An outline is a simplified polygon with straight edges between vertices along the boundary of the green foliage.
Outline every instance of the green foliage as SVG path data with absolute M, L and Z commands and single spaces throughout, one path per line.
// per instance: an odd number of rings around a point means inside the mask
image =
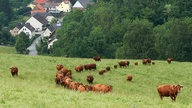
M 128 29 L 124 37 L 125 56 L 125 57 L 128 56 L 128 58 L 146 58 L 150 58 L 154 56 L 153 54 L 154 50 L 154 43 L 155 37 L 153 36 L 153 32 L 152 27 L 153 29 L 153 24 L 149 22 L 146 20 L 141 20 L 137 19 L 133 21 L 133 22 L 128 25 Z
M 186 18 L 184 19 L 172 19 L 168 21 L 168 22 L 163 25 L 159 26 L 154 29 L 155 33 L 156 41 L 156 45 L 155 45 L 160 58 L 161 59 L 167 58 L 168 57 L 172 57 L 176 60 L 181 61 L 192 61 L 191 54 L 192 49 L 191 44 L 191 36 L 192 30 L 191 32 L 192 21 L 191 23 L 192 19 L 190 18 Z
M 1 32 L 0 30 L 0 45 L 4 45 L 13 46 L 15 43 L 15 37 L 12 37 L 8 30 L 8 28 L 3 28 Z
M 21 54 L 26 54 L 27 52 L 27 48 L 29 47 L 30 43 L 29 37 L 26 35 L 24 34 L 26 33 L 21 32 L 23 33 L 20 33 L 17 37 L 15 47 L 17 52 Z

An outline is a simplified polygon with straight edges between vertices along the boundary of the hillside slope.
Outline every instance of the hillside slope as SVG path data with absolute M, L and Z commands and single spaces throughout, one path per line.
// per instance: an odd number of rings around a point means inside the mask
M 12 107 L 21 108 L 61 108 L 65 107 L 76 108 L 124 108 L 180 108 L 191 108 L 192 106 L 191 99 L 192 101 L 192 93 L 191 95 L 192 88 L 191 79 L 192 67 L 192 63 L 188 62 L 179 62 L 173 61 L 170 65 L 165 61 L 154 61 L 156 65 L 147 65 L 145 66 L 141 64 L 141 60 L 130 60 L 130 66 L 125 68 L 120 68 L 114 69 L 113 66 L 118 63 L 119 59 L 102 59 L 101 62 L 96 62 L 89 58 L 69 58 L 59 57 L 37 56 L 32 56 L 13 54 L 8 54 L 0 53 L 0 108 L 8 108 Z M 91 74 L 95 77 L 93 84 L 101 83 L 111 85 L 113 86 L 113 90 L 111 93 L 101 94 L 103 93 L 85 92 L 81 93 L 77 91 L 69 90 L 60 86 L 56 86 L 54 80 L 56 71 L 56 65 L 59 63 L 63 64 L 67 68 L 72 70 L 73 80 L 81 82 L 84 84 L 88 84 L 86 80 L 87 75 Z M 172 102 L 170 98 L 165 98 L 161 101 L 159 97 L 156 88 L 158 84 L 166 84 L 164 83 L 177 84 L 182 84 L 184 87 L 178 95 L 176 102 Z M 97 63 L 97 70 L 93 71 L 84 71 L 80 73 L 75 72 L 74 67 L 80 64 L 86 64 L 89 63 Z M 12 77 L 9 68 L 12 66 L 17 66 L 19 69 L 19 76 L 15 78 Z M 106 65 L 111 67 L 111 71 L 106 73 L 102 76 L 98 75 L 98 70 L 105 69 Z M 127 74 L 133 74 L 133 79 L 130 83 L 125 80 Z M 133 65 L 136 61 L 139 63 L 138 66 Z

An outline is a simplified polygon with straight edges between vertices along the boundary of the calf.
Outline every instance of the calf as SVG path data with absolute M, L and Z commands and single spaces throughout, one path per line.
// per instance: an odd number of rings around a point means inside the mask
M 173 100 L 171 101 L 175 101 L 178 93 L 180 92 L 180 89 L 184 86 L 178 85 L 167 84 L 163 85 L 159 85 L 157 88 L 157 90 L 162 101 L 163 97 L 169 97 Z

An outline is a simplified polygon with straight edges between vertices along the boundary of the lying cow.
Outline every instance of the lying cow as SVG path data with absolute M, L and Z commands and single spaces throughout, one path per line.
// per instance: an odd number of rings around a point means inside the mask
M 173 100 L 171 101 L 175 101 L 178 93 L 180 92 L 180 89 L 184 86 L 178 85 L 167 84 L 163 85 L 159 85 L 157 88 L 157 90 L 162 101 L 163 97 L 169 97 Z
M 99 84 L 95 84 L 93 87 L 93 91 L 95 92 L 99 92 L 104 93 L 111 92 L 112 90 L 112 86 L 111 85 Z

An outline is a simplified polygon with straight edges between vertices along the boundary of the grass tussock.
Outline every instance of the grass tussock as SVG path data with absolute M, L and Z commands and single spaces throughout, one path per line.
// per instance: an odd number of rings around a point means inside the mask
M 191 108 L 192 106 L 191 102 L 192 98 L 192 93 L 191 95 L 192 87 L 191 79 L 192 67 L 192 63 L 188 62 L 179 62 L 173 61 L 170 65 L 165 61 L 161 61 L 155 60 L 155 65 L 147 65 L 145 66 L 141 64 L 142 60 L 130 60 L 130 66 L 125 68 L 120 68 L 114 69 L 113 66 L 118 63 L 119 59 L 102 59 L 101 62 L 96 62 L 89 58 L 67 58 L 59 57 L 37 56 L 31 56 L 15 54 L 10 54 L 0 53 L 0 108 L 9 108 L 13 107 L 20 108 L 61 108 L 65 107 L 74 108 L 138 108 Z M 84 84 L 89 84 L 86 80 L 86 76 L 92 74 L 94 77 L 93 85 L 100 83 L 114 86 L 113 87 L 113 91 L 111 93 L 101 94 L 103 93 L 85 92 L 81 93 L 77 91 L 73 91 L 56 85 L 54 81 L 55 75 L 57 71 L 55 66 L 60 63 L 62 64 L 67 68 L 72 70 L 73 80 L 81 82 Z M 166 84 L 164 83 L 176 84 L 180 84 L 184 86 L 177 98 L 176 102 L 172 102 L 170 98 L 165 98 L 161 101 L 159 97 L 156 89 L 158 84 Z M 86 64 L 89 63 L 96 63 L 98 68 L 94 71 L 84 71 L 80 73 L 75 72 L 74 67 L 80 64 Z M 10 69 L 8 69 L 13 66 L 17 66 L 19 69 L 19 76 L 15 78 L 11 76 Z M 98 73 L 99 70 L 105 69 L 106 66 L 110 66 L 112 70 L 101 76 Z M 131 82 L 126 81 L 126 74 L 132 74 L 133 78 Z M 134 62 L 139 62 L 138 66 L 134 66 Z

